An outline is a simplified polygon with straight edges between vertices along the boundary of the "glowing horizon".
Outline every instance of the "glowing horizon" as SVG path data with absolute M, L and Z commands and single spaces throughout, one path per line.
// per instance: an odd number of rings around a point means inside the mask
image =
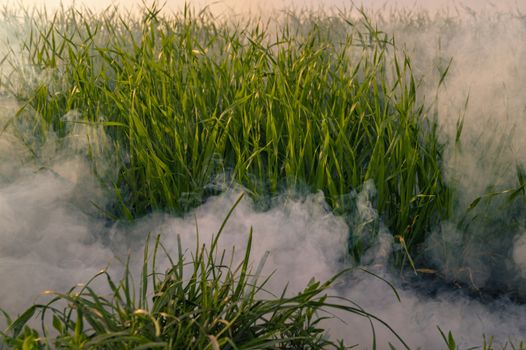
M 197 8 L 209 6 L 215 10 L 239 12 L 249 11 L 256 12 L 290 7 L 301 8 L 321 8 L 326 9 L 335 8 L 345 8 L 353 5 L 372 9 L 395 8 L 402 8 L 410 10 L 419 10 L 438 11 L 446 9 L 467 8 L 477 11 L 526 11 L 526 3 L 520 5 L 517 0 L 501 0 L 496 3 L 490 0 L 400 0 L 389 2 L 385 0 L 363 0 L 359 1 L 341 0 L 258 0 L 252 1 L 248 4 L 242 0 L 195 0 L 191 1 L 185 0 L 166 0 L 157 2 L 164 5 L 166 9 L 173 10 L 183 7 L 187 3 Z M 40 7 L 44 6 L 50 9 L 58 8 L 61 4 L 66 7 L 73 6 L 85 7 L 97 11 L 102 10 L 110 6 L 116 6 L 126 9 L 137 9 L 145 3 L 149 5 L 153 1 L 135 0 L 37 0 L 22 0 L 15 2 L 11 0 L 0 0 L 0 6 L 14 6 L 21 5 L 25 7 Z

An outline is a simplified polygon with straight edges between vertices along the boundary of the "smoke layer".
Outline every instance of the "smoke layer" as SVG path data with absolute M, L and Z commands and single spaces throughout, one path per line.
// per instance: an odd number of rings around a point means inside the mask
M 526 58 L 526 48 L 522 39 L 526 36 L 526 23 L 520 11 L 475 11 L 465 8 L 432 16 L 429 12 L 414 13 L 399 11 L 375 14 L 381 28 L 393 34 L 399 47 L 410 55 L 414 71 L 420 82 L 420 96 L 425 104 L 433 106 L 429 111 L 430 116 L 437 119 L 441 129 L 441 137 L 446 146 L 443 162 L 443 169 L 447 182 L 455 191 L 454 213 L 448 222 L 442 223 L 428 239 L 425 256 L 450 280 L 463 282 L 475 288 L 516 290 L 521 299 L 524 294 L 522 273 L 523 239 L 525 212 L 524 201 L 514 199 L 513 194 L 523 193 L 525 131 L 526 103 L 525 86 L 526 70 L 523 63 Z
M 420 292 L 408 287 L 389 270 L 387 258 L 394 247 L 391 233 L 381 229 L 376 238 L 376 243 L 365 256 L 366 263 L 363 267 L 392 282 L 400 294 L 399 302 L 389 286 L 379 279 L 359 271 L 343 276 L 328 293 L 333 295 L 348 298 L 389 323 L 413 348 L 434 349 L 443 348 L 444 344 L 436 327 L 454 333 L 461 349 L 480 345 L 484 334 L 488 336 L 495 335 L 498 343 L 502 344 L 508 340 L 520 340 L 525 331 L 526 318 L 524 306 L 519 306 L 504 298 L 484 304 L 459 291 L 445 289 L 436 292 L 432 297 L 424 292 L 429 287 L 422 284 Z M 272 210 L 265 212 L 257 212 L 249 199 L 244 199 L 234 213 L 225 229 L 222 240 L 223 248 L 228 249 L 233 245 L 242 248 L 251 227 L 254 233 L 254 262 L 259 261 L 267 251 L 271 252 L 263 275 L 276 271 L 271 283 L 273 292 L 278 293 L 288 284 L 289 292 L 293 293 L 304 288 L 310 279 L 326 280 L 343 269 L 350 266 L 346 259 L 345 242 L 350 230 L 357 230 L 378 217 L 367 200 L 374 196 L 374 188 L 368 183 L 357 196 L 358 208 L 362 208 L 356 215 L 356 226 L 348 227 L 342 219 L 326 211 L 322 195 L 311 195 L 302 200 L 281 199 L 276 202 Z M 220 225 L 228 208 L 232 206 L 239 192 L 231 191 L 209 201 L 191 214 L 196 217 L 203 240 L 208 241 Z M 368 320 L 351 315 L 337 314 L 345 321 L 333 320 L 328 325 L 329 332 L 335 337 L 345 339 L 349 345 L 359 344 L 359 348 L 372 348 L 372 334 Z M 180 233 L 184 245 L 191 248 L 195 242 L 195 224 L 193 218 L 177 219 L 166 217 L 153 216 L 141 223 L 143 231 L 162 222 L 154 232 L 162 232 L 166 246 L 176 247 L 175 235 Z M 400 346 L 393 334 L 376 323 L 377 339 L 381 348 L 387 348 L 388 342 Z
M 502 0 L 498 1 L 482 0 L 399 0 L 390 2 L 385 0 L 363 0 L 359 1 L 345 0 L 269 0 L 265 1 L 259 0 L 252 1 L 234 0 L 223 0 L 219 1 L 203 0 L 186 1 L 182 0 L 169 0 L 164 3 L 166 8 L 171 10 L 183 8 L 187 3 L 198 8 L 209 6 L 221 12 L 228 11 L 235 13 L 250 11 L 259 13 L 284 8 L 303 8 L 326 9 L 343 8 L 353 6 L 362 6 L 368 9 L 402 9 L 437 12 L 446 9 L 456 9 L 465 7 L 475 11 L 487 10 L 492 12 L 496 11 L 525 10 L 525 5 L 515 0 Z M 62 5 L 67 7 L 73 5 L 99 10 L 115 5 L 124 8 L 132 9 L 143 5 L 144 1 L 104 0 L 94 0 L 90 1 L 84 0 L 24 0 L 20 3 L 29 6 L 45 6 L 49 8 L 56 8 Z M 0 0 L 0 5 L 11 5 L 10 0 Z
M 31 303 L 46 300 L 38 294 L 45 290 L 63 291 L 80 282 L 84 282 L 101 269 L 111 264 L 110 272 L 118 276 L 122 270 L 121 262 L 131 253 L 134 276 L 139 274 L 144 241 L 148 233 L 160 234 L 163 242 L 171 254 L 177 254 L 177 234 L 181 237 L 183 247 L 189 251 L 195 247 L 197 229 L 201 242 L 209 242 L 222 223 L 228 210 L 239 196 L 241 189 L 233 189 L 211 199 L 183 218 L 177 218 L 161 213 L 153 214 L 131 225 L 115 224 L 108 226 L 106 221 L 89 212 L 88 202 L 105 200 L 103 194 L 91 177 L 88 160 L 82 157 L 84 139 L 80 136 L 93 130 L 87 129 L 70 139 L 69 148 L 51 144 L 57 141 L 50 138 L 47 150 L 56 150 L 46 168 L 39 168 L 24 156 L 24 148 L 12 134 L 3 133 L 4 155 L 13 155 L 2 160 L 4 177 L 0 189 L 2 239 L 0 276 L 5 282 L 0 290 L 2 307 L 12 312 L 20 312 Z M 350 230 L 356 230 L 380 219 L 369 200 L 375 195 L 373 186 L 369 183 L 355 196 L 357 210 L 354 227 L 349 227 L 344 220 L 328 211 L 322 194 L 309 195 L 300 200 L 284 196 L 275 200 L 272 210 L 258 212 L 249 198 L 244 198 L 225 227 L 220 243 L 222 249 L 231 250 L 234 245 L 242 253 L 252 227 L 254 233 L 253 256 L 254 265 L 270 251 L 262 276 L 274 273 L 269 289 L 278 295 L 288 285 L 289 294 L 304 288 L 311 279 L 326 280 L 350 265 L 347 260 L 346 241 Z M 390 287 L 379 279 L 358 271 L 344 275 L 328 293 L 347 298 L 391 324 L 410 345 L 431 349 L 441 348 L 443 344 L 436 327 L 453 331 L 462 347 L 480 344 L 483 334 L 496 335 L 503 343 L 509 337 L 518 339 L 524 332 L 526 310 L 503 299 L 485 305 L 460 293 L 445 291 L 431 297 L 413 291 L 388 272 L 387 257 L 394 247 L 390 233 L 381 228 L 373 247 L 365 256 L 366 268 L 391 281 L 400 293 L 401 301 L 397 300 Z M 360 348 L 370 348 L 372 335 L 368 320 L 356 316 L 340 314 L 341 320 L 328 321 L 327 328 L 332 337 L 344 338 L 350 344 L 360 344 Z M 389 342 L 396 344 L 396 339 L 389 331 L 376 324 L 377 340 L 382 348 Z
M 184 218 L 176 218 L 162 213 L 154 214 L 131 225 L 114 225 L 107 228 L 103 222 L 80 212 L 73 195 L 75 187 L 48 173 L 30 173 L 14 183 L 3 185 L 0 191 L 2 240 L 0 277 L 6 282 L 1 290 L 2 306 L 13 312 L 20 312 L 32 302 L 46 300 L 38 294 L 45 290 L 64 290 L 87 279 L 111 263 L 110 272 L 118 277 L 122 270 L 122 262 L 130 252 L 135 276 L 139 275 L 144 240 L 148 233 L 160 234 L 163 243 L 171 254 L 177 254 L 177 235 L 180 236 L 187 255 L 195 248 L 197 227 L 201 242 L 209 242 L 220 226 L 228 210 L 239 196 L 240 190 L 232 190 L 211 199 Z M 526 331 L 526 309 L 503 299 L 485 305 L 458 292 L 444 291 L 430 297 L 407 288 L 388 271 L 385 258 L 393 248 L 391 235 L 385 232 L 379 234 L 376 246 L 370 251 L 368 269 L 391 281 L 400 293 L 401 301 L 397 300 L 390 287 L 380 280 L 362 272 L 349 273 L 339 280 L 329 294 L 348 298 L 389 323 L 411 346 L 432 349 L 442 348 L 443 344 L 436 327 L 453 332 L 462 347 L 480 345 L 483 334 L 495 335 L 500 342 L 518 338 Z M 328 212 L 322 195 L 310 195 L 302 200 L 280 199 L 270 211 L 258 212 L 248 198 L 243 199 L 226 226 L 220 241 L 221 248 L 230 251 L 234 245 L 241 254 L 253 228 L 253 258 L 254 266 L 270 251 L 262 276 L 274 273 L 269 286 L 270 290 L 278 294 L 288 285 L 289 294 L 303 289 L 311 279 L 326 280 L 348 266 L 345 248 L 349 230 L 343 219 Z M 339 314 L 343 321 L 333 320 L 326 325 L 332 337 L 344 338 L 350 344 L 360 344 L 360 348 L 370 348 L 372 335 L 368 320 L 351 315 Z M 377 340 L 382 348 L 389 342 L 399 345 L 392 333 L 376 324 Z

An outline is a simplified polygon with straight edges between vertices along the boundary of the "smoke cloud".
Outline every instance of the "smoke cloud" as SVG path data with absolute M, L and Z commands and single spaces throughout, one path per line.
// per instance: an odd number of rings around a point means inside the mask
M 487 303 L 474 299 L 460 290 L 456 291 L 445 288 L 428 294 L 429 287 L 423 285 L 420 291 L 401 280 L 396 272 L 392 273 L 387 264 L 387 258 L 393 249 L 397 249 L 389 232 L 380 230 L 375 243 L 365 257 L 363 267 L 393 283 L 400 295 L 399 302 L 389 286 L 379 279 L 358 270 L 343 276 L 327 294 L 344 297 L 359 304 L 362 308 L 386 321 L 414 348 L 431 349 L 444 348 L 444 343 L 436 326 L 445 331 L 452 331 L 461 349 L 481 345 L 484 334 L 488 336 L 495 335 L 497 344 L 502 344 L 509 340 L 520 340 L 526 329 L 526 307 L 517 305 L 504 298 Z M 257 211 L 249 197 L 243 198 L 225 227 L 220 242 L 220 248 L 229 251 L 235 246 L 241 260 L 251 227 L 253 231 L 253 268 L 269 252 L 261 278 L 274 272 L 269 288 L 278 295 L 286 285 L 290 294 L 301 291 L 314 276 L 318 280 L 326 280 L 342 270 L 351 266 L 346 257 L 346 242 L 349 232 L 377 220 L 378 216 L 368 201 L 374 194 L 374 187 L 369 182 L 357 196 L 359 210 L 355 219 L 356 226 L 349 227 L 342 218 L 327 211 L 327 206 L 321 194 L 310 195 L 298 201 L 285 197 L 276 200 L 272 209 L 264 212 Z M 129 232 L 113 232 L 113 244 L 134 251 L 133 256 L 140 257 L 142 238 L 149 232 L 160 233 L 163 243 L 174 256 L 177 252 L 177 235 L 181 236 L 182 246 L 191 251 L 195 248 L 196 226 L 197 222 L 201 242 L 208 243 L 220 226 L 228 210 L 240 195 L 241 189 L 233 189 L 209 200 L 184 218 L 176 218 L 163 214 L 155 214 L 138 222 Z M 368 320 L 357 316 L 337 313 L 343 321 L 335 319 L 326 324 L 332 337 L 345 339 L 348 345 L 359 344 L 359 349 L 372 348 L 372 334 Z M 400 347 L 394 335 L 377 323 L 375 329 L 380 348 L 386 348 L 388 342 Z M 139 238 L 130 240 L 130 236 Z
M 241 189 L 233 189 L 211 199 L 181 219 L 162 213 L 155 213 L 130 225 L 115 224 L 108 226 L 105 220 L 83 213 L 82 203 L 92 199 L 91 191 L 86 191 L 87 180 L 84 165 L 72 161 L 67 178 L 46 170 L 35 172 L 27 168 L 16 182 L 2 183 L 0 194 L 2 237 L 0 277 L 7 282 L 0 290 L 3 307 L 12 312 L 20 312 L 32 302 L 46 300 L 38 294 L 45 290 L 63 291 L 78 283 L 84 282 L 101 269 L 111 265 L 110 271 L 115 277 L 122 273 L 122 263 L 130 253 L 133 273 L 138 277 L 145 238 L 148 233 L 160 234 L 163 243 L 171 254 L 177 254 L 177 235 L 181 236 L 182 246 L 190 252 L 195 248 L 197 224 L 201 242 L 209 242 L 220 226 L 227 212 L 241 193 Z M 376 278 L 362 272 L 350 273 L 339 280 L 329 294 L 349 298 L 365 309 L 393 325 L 395 329 L 412 346 L 426 348 L 441 348 L 443 344 L 436 327 L 454 331 L 461 346 L 480 344 L 483 334 L 495 334 L 501 342 L 511 337 L 517 339 L 525 332 L 526 309 L 503 299 L 485 305 L 459 292 L 443 291 L 432 297 L 409 288 L 387 269 L 386 258 L 394 247 L 391 234 L 380 231 L 376 242 L 366 256 L 366 268 L 391 281 L 402 297 L 400 303 L 388 285 Z M 346 242 L 350 228 L 343 219 L 329 212 L 322 194 L 314 194 L 295 200 L 285 197 L 277 199 L 272 209 L 262 212 L 255 210 L 252 201 L 246 197 L 240 203 L 227 224 L 220 240 L 221 248 L 230 251 L 234 245 L 238 254 L 242 254 L 251 228 L 253 229 L 253 256 L 254 267 L 269 251 L 262 277 L 274 273 L 269 289 L 279 294 L 287 284 L 289 293 L 300 291 L 314 277 L 319 280 L 326 280 L 350 265 L 346 258 Z M 339 315 L 345 323 L 338 320 L 330 321 L 327 326 L 332 336 L 346 339 L 349 344 L 360 344 L 360 348 L 370 348 L 372 335 L 368 321 L 357 316 Z M 361 227 L 379 218 L 368 199 L 374 195 L 374 189 L 370 183 L 356 196 L 358 211 L 354 222 Z M 394 336 L 376 324 L 377 340 L 381 347 L 390 342 L 397 344 Z
M 428 114 L 438 120 L 442 139 L 446 146 L 443 162 L 443 170 L 447 182 L 455 191 L 455 216 L 448 222 L 443 222 L 430 237 L 425 248 L 428 260 L 451 281 L 460 281 L 477 289 L 508 289 L 517 291 L 519 297 L 524 298 L 521 256 L 524 250 L 522 237 L 525 223 L 524 204 L 521 200 L 509 201 L 509 195 L 522 187 L 521 178 L 526 159 L 522 150 L 526 147 L 524 134 L 526 111 L 525 67 L 526 49 L 521 39 L 526 36 L 526 23 L 520 11 L 475 11 L 465 8 L 460 8 L 455 11 L 431 15 L 427 12 L 411 15 L 402 11 L 375 14 L 379 27 L 394 35 L 399 49 L 403 50 L 411 57 L 414 72 L 419 80 L 422 102 L 432 106 Z M 440 83 L 442 74 L 447 71 L 446 78 Z

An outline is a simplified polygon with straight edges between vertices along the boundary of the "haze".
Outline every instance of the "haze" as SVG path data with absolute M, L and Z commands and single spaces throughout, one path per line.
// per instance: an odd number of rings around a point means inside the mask
M 366 8 L 398 7 L 413 9 L 425 9 L 431 11 L 441 10 L 446 8 L 467 7 L 477 11 L 508 11 L 513 10 L 526 11 L 526 5 L 524 2 L 520 3 L 516 0 L 500 0 L 496 1 L 484 0 L 401 0 L 394 1 L 377 0 L 364 0 L 353 2 L 358 5 L 363 4 Z M 345 7 L 353 3 L 349 0 L 257 0 L 250 1 L 238 0 L 196 0 L 192 1 L 178 0 L 165 0 L 166 8 L 173 9 L 181 8 L 186 2 L 197 7 L 208 5 L 220 10 L 227 9 L 232 9 L 236 12 L 240 12 L 248 10 L 253 11 L 257 11 L 286 7 L 312 7 L 316 8 Z M 54 8 L 61 4 L 68 6 L 74 4 L 81 7 L 85 6 L 95 10 L 100 10 L 112 5 L 127 8 L 136 8 L 144 3 L 150 4 L 152 1 L 134 0 L 41 0 L 24 0 L 16 2 L 12 0 L 0 0 L 0 5 L 9 5 L 20 4 L 32 6 L 40 6 L 44 5 L 48 8 Z M 158 1 L 160 4 L 164 1 Z

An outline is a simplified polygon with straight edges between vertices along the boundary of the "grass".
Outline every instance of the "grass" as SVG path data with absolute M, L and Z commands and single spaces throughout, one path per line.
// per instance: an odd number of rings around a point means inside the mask
M 212 350 L 289 349 L 349 349 L 362 348 L 367 344 L 350 344 L 328 337 L 323 321 L 336 318 L 334 311 L 349 313 L 370 322 L 372 334 L 371 349 L 383 348 L 388 345 L 391 350 L 412 348 L 388 324 L 350 300 L 329 295 L 328 290 L 337 279 L 352 270 L 344 270 L 324 283 L 312 280 L 304 289 L 291 297 L 286 288 L 279 296 L 265 289 L 272 276 L 262 276 L 264 257 L 253 273 L 251 256 L 252 236 L 250 231 L 243 257 L 239 263 L 234 263 L 234 250 L 230 257 L 226 251 L 218 249 L 223 228 L 242 197 L 241 195 L 225 218 L 218 231 L 209 244 L 200 243 L 198 232 L 195 249 L 188 260 L 188 252 L 179 239 L 176 258 L 170 256 L 158 237 L 151 248 L 147 237 L 141 273 L 136 282 L 127 260 L 124 276 L 117 282 L 105 268 L 86 283 L 78 285 L 65 292 L 47 291 L 42 294 L 51 299 L 45 304 L 34 304 L 14 319 L 0 309 L 8 325 L 0 334 L 0 349 L 32 350 L 55 349 L 208 349 Z M 493 345 L 493 338 L 484 337 L 483 345 L 465 350 L 526 349 L 526 344 L 507 343 L 497 349 Z M 400 343 L 399 348 L 376 339 L 375 325 L 387 328 Z M 451 331 L 447 335 L 438 327 L 447 350 L 459 350 Z M 108 293 L 93 286 L 97 280 L 104 280 Z M 157 263 L 160 259 L 168 261 L 168 267 L 162 273 Z M 397 296 L 396 290 L 384 280 Z
M 351 194 L 368 181 L 373 181 L 377 191 L 375 206 L 390 229 L 409 249 L 421 242 L 433 225 L 450 211 L 450 193 L 442 178 L 440 169 L 443 144 L 438 141 L 436 124 L 417 102 L 417 89 L 408 57 L 395 50 L 391 38 L 374 27 L 365 16 L 359 21 L 343 15 L 337 17 L 289 14 L 277 23 L 254 21 L 232 23 L 216 18 L 207 10 L 197 13 L 188 8 L 170 17 L 161 14 L 161 9 L 153 5 L 142 13 L 142 17 L 126 16 L 110 9 L 100 14 L 64 9 L 53 14 L 26 14 L 34 20 L 30 35 L 24 42 L 21 55 L 29 60 L 27 66 L 13 65 L 10 79 L 4 79 L 4 85 L 23 105 L 14 123 L 34 124 L 34 131 L 24 141 L 36 156 L 49 133 L 65 138 L 72 123 L 103 125 L 114 146 L 119 174 L 117 179 L 100 176 L 114 196 L 113 206 L 104 209 L 109 217 L 129 220 L 159 209 L 180 213 L 198 205 L 208 196 L 233 183 L 242 184 L 264 209 L 272 196 L 291 189 L 301 192 L 323 191 L 333 211 L 351 217 L 353 211 Z M 367 242 L 351 235 L 351 249 L 357 259 L 367 246 Z M 39 79 L 25 71 L 29 68 L 46 76 Z M 76 111 L 76 118 L 63 118 L 72 110 Z
M 265 289 L 270 277 L 260 277 L 261 265 L 252 274 L 250 256 L 252 240 L 251 231 L 242 261 L 236 266 L 226 252 L 217 248 L 223 227 L 234 209 L 234 205 L 210 244 L 202 244 L 197 240 L 196 247 L 189 262 L 179 239 L 178 255 L 173 260 L 166 252 L 158 237 L 151 251 L 147 240 L 145 249 L 142 272 L 136 289 L 132 274 L 127 267 L 124 276 L 120 281 L 115 281 L 105 269 L 86 284 L 72 288 L 67 293 L 45 292 L 53 298 L 48 303 L 32 306 L 14 320 L 5 314 L 8 321 L 8 328 L 0 333 L 0 348 L 31 350 L 38 349 L 223 349 L 349 349 L 342 341 L 334 341 L 328 338 L 321 323 L 328 318 L 333 318 L 331 310 L 340 310 L 369 319 L 374 334 L 373 321 L 389 328 L 405 347 L 410 349 L 387 324 L 350 301 L 327 295 L 327 290 L 342 273 L 325 282 L 311 281 L 304 290 L 290 297 L 285 288 L 281 295 L 274 295 Z M 111 292 L 107 296 L 91 286 L 96 278 L 105 280 Z M 163 250 L 171 264 L 163 274 L 155 264 Z M 30 320 L 41 318 L 41 329 L 30 327 Z M 377 347 L 373 338 L 372 349 Z
M 357 211 L 354 195 L 372 182 L 376 190 L 372 204 L 401 246 L 397 264 L 413 263 L 411 256 L 442 219 L 459 215 L 458 224 L 468 236 L 482 226 L 500 226 L 503 219 L 483 215 L 493 209 L 496 197 L 503 201 L 502 212 L 508 212 L 511 204 L 520 221 L 525 182 L 524 170 L 517 166 L 518 188 L 490 190 L 473 200 L 463 213 L 455 215 L 454 189 L 446 184 L 442 174 L 444 143 L 439 140 L 436 116 L 422 105 L 410 58 L 395 47 L 393 38 L 376 28 L 364 13 L 359 20 L 343 13 L 338 16 L 289 13 L 274 21 L 249 20 L 234 22 L 215 17 L 206 9 L 198 13 L 188 8 L 167 17 L 155 3 L 136 16 L 109 9 L 100 14 L 64 8 L 53 14 L 42 11 L 14 13 L 4 8 L 4 19 L 19 18 L 30 34 L 2 60 L 1 93 L 15 96 L 22 107 L 9 123 L 36 161 L 45 167 L 45 143 L 49 137 L 65 142 L 78 125 L 95 127 L 105 133 L 89 135 L 90 149 L 85 155 L 93 164 L 92 170 L 114 199 L 109 206 L 98 209 L 111 220 L 132 220 L 156 210 L 182 214 L 232 184 L 241 184 L 263 209 L 268 208 L 274 196 L 289 190 L 298 193 L 322 192 L 333 211 L 346 217 L 352 226 Z M 327 338 L 321 324 L 331 309 L 343 310 L 382 323 L 378 318 L 348 301 L 330 298 L 325 293 L 335 278 L 323 283 L 314 281 L 296 296 L 273 296 L 264 290 L 267 280 L 258 283 L 258 273 L 250 273 L 250 239 L 243 262 L 235 266 L 217 247 L 221 229 L 209 246 L 198 243 L 189 263 L 182 250 L 165 273 L 158 272 L 155 262 L 163 248 L 158 239 L 152 250 L 145 249 L 143 271 L 136 289 L 130 270 L 117 282 L 105 269 L 86 284 L 64 293 L 50 292 L 51 302 L 32 306 L 15 320 L 4 314 L 9 325 L 0 335 L 4 347 L 19 349 L 80 348 L 122 349 L 176 348 L 193 349 L 345 349 L 345 344 Z M 352 231 L 349 240 L 350 254 L 358 260 L 374 239 Z M 93 280 L 103 279 L 111 292 L 108 296 L 92 288 Z M 440 331 L 449 350 L 458 349 L 453 336 Z M 440 72 L 439 86 L 443 83 L 452 60 Z M 458 121 L 456 142 L 461 142 L 462 120 Z M 109 138 L 111 151 L 101 146 L 105 141 L 97 137 Z M 482 345 L 483 350 L 493 349 L 491 338 Z M 40 316 L 41 329 L 31 325 Z M 525 349 L 523 343 L 510 348 Z
M 488 58 L 491 52 L 501 52 L 493 47 L 492 42 L 513 42 L 504 40 L 499 28 L 511 28 L 516 24 L 523 25 L 523 18 L 512 11 L 504 13 L 470 13 L 468 8 L 455 13 L 431 14 L 421 10 L 411 14 L 403 11 L 390 13 L 386 10 L 378 16 L 379 26 L 397 34 L 398 44 L 403 43 L 411 56 L 416 57 L 413 66 L 420 96 L 425 92 L 429 111 L 439 119 L 441 137 L 446 149 L 442 166 L 452 201 L 448 217 L 445 223 L 452 224 L 449 229 L 437 228 L 440 234 L 427 236 L 425 252 L 412 253 L 416 266 L 433 267 L 443 275 L 438 278 L 459 282 L 474 290 L 498 294 L 510 292 L 520 294 L 518 298 L 524 301 L 524 293 L 518 292 L 522 283 L 503 276 L 515 276 L 520 273 L 516 266 L 506 264 L 515 239 L 523 233 L 526 204 L 523 160 L 517 153 L 514 144 L 522 140 L 515 132 L 524 113 L 522 100 L 513 98 L 514 94 L 495 95 L 486 100 L 481 92 L 496 88 L 499 80 L 505 85 L 520 80 L 510 76 L 487 79 L 470 80 L 469 75 L 477 76 L 478 72 L 492 72 L 488 62 L 498 62 L 502 66 L 498 59 Z M 475 54 L 475 47 L 489 53 L 482 55 Z M 474 66 L 479 57 L 483 57 L 484 65 Z M 499 104 L 501 98 L 514 102 L 509 104 Z M 481 277 L 490 270 L 491 278 Z M 448 242 L 457 233 L 458 238 Z M 473 37 L 484 38 L 477 42 Z M 429 98 L 435 103 L 429 104 Z
M 507 342 L 499 348 L 495 348 L 493 344 L 493 337 L 487 338 L 483 335 L 483 342 L 481 346 L 473 347 L 468 348 L 467 350 L 474 350 L 478 349 L 487 350 L 493 350 L 500 349 L 504 350 L 508 349 L 515 350 L 521 350 L 526 349 L 526 345 L 522 341 L 519 343 Z M 445 349 L 450 350 L 455 350 L 459 349 L 451 332 L 446 335 L 439 326 L 437 327 L 439 332 L 443 339 L 446 345 Z

